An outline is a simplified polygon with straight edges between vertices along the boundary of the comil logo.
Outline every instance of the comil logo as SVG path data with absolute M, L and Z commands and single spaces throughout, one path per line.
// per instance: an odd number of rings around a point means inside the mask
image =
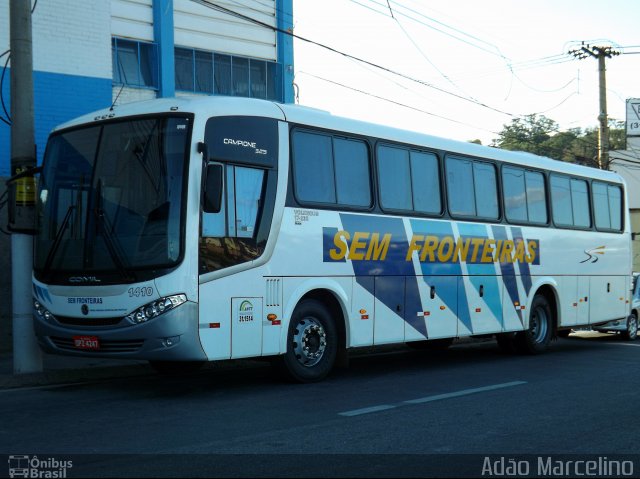
M 10 455 L 8 459 L 9 475 L 10 478 L 66 478 L 68 469 L 73 467 L 72 461 L 68 460 L 62 460 L 51 457 L 41 458 L 37 456 L 19 455 Z
M 252 303 L 247 300 L 243 300 L 239 307 L 239 322 L 250 322 L 254 320 L 254 313 L 253 315 L 254 308 Z

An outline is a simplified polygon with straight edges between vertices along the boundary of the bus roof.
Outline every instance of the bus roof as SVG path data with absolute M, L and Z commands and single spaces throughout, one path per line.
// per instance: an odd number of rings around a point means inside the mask
M 58 126 L 54 131 L 103 120 L 156 113 L 181 112 L 192 113 L 198 116 L 254 116 L 267 117 L 302 125 L 370 137 L 469 156 L 488 159 L 531 167 L 620 183 L 624 183 L 623 179 L 616 173 L 557 160 L 524 152 L 507 150 L 433 136 L 427 134 L 335 116 L 328 112 L 299 105 L 283 104 L 264 100 L 236 97 L 210 96 L 179 97 L 150 100 L 119 105 L 87 114 Z

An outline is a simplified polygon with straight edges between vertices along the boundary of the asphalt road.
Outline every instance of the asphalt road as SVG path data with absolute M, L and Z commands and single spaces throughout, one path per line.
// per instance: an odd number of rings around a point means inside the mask
M 455 345 L 442 355 L 398 350 L 353 355 L 349 369 L 337 371 L 322 383 L 306 385 L 282 383 L 265 363 L 228 371 L 204 371 L 183 378 L 154 376 L 0 391 L 0 453 L 76 461 L 66 477 L 146 476 L 309 477 L 481 476 L 484 456 L 536 458 L 553 454 L 576 458 L 627 457 L 634 462 L 633 476 L 640 473 L 640 415 L 640 342 L 623 342 L 617 336 L 586 333 L 555 341 L 550 352 L 539 357 L 501 354 L 494 340 Z M 0 465 L 0 475 L 8 473 Z

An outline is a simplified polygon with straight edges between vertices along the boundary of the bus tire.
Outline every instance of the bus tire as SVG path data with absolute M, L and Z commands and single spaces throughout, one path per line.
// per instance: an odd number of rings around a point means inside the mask
M 530 309 L 529 322 L 528 330 L 518 332 L 516 338 L 518 350 L 525 354 L 538 354 L 544 352 L 548 349 L 553 334 L 554 326 L 553 318 L 550 306 L 546 298 L 543 294 L 536 294 L 533 299 Z
M 319 381 L 325 378 L 333 368 L 338 350 L 338 338 L 337 329 L 329 311 L 324 304 L 315 299 L 304 299 L 296 307 L 292 315 L 288 328 L 286 352 L 277 358 L 277 368 L 286 378 L 295 382 L 306 383 Z

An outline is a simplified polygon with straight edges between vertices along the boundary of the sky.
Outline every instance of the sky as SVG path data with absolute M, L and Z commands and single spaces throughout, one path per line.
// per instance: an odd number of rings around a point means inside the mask
M 606 60 L 607 102 L 609 119 L 625 120 L 625 99 L 640 98 L 640 2 L 636 0 L 535 0 L 293 0 L 294 34 L 337 50 L 340 54 L 299 39 L 294 40 L 295 84 L 299 104 L 329 111 L 334 114 L 464 141 L 479 139 L 486 145 L 491 144 L 501 130 L 515 118 L 534 113 L 555 120 L 562 131 L 573 128 L 597 128 L 599 111 L 598 60 L 592 57 L 580 60 L 567 53 L 583 43 L 594 46 L 610 46 L 621 54 Z

